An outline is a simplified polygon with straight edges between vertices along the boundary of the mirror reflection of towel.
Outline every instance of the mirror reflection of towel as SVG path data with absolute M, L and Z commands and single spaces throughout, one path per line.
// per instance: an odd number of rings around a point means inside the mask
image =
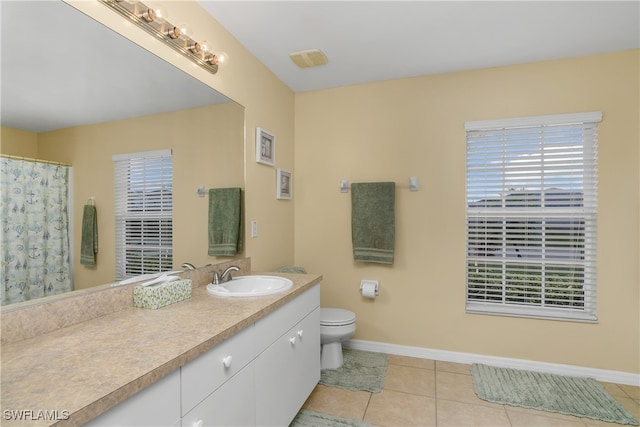
M 96 254 L 98 251 L 98 239 L 97 216 L 97 211 L 95 205 L 85 205 L 83 211 L 81 243 L 81 254 L 80 261 L 81 265 L 90 266 L 96 266 Z
M 209 196 L 208 227 L 208 255 L 217 256 L 233 256 L 242 252 L 243 246 L 243 234 L 242 193 L 240 188 L 223 188 L 219 189 L 209 189 Z
M 352 235 L 354 258 L 355 262 L 363 262 L 393 264 L 394 260 L 395 232 L 395 182 L 380 182 L 378 183 L 355 183 L 351 185 L 352 203 Z

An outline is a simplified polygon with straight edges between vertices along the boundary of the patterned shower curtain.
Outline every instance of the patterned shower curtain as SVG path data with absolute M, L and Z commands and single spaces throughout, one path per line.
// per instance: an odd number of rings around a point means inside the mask
M 1 157 L 0 162 L 0 207 L 1 221 L 0 242 L 1 246 L 0 271 L 0 304 L 4 305 L 43 297 L 72 290 L 68 225 L 68 197 L 69 167 L 57 165 Z

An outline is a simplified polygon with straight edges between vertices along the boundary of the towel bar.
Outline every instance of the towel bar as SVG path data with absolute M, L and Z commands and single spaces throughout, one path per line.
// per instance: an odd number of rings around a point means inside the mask
M 396 188 L 408 188 L 410 191 L 415 192 L 419 191 L 419 181 L 417 176 L 411 176 L 409 180 L 409 184 L 407 187 L 401 186 L 396 186 Z M 349 180 L 343 178 L 340 182 L 340 193 L 348 193 L 350 188 Z

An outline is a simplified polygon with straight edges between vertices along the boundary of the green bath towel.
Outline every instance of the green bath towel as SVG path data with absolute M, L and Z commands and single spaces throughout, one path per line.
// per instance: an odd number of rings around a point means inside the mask
M 95 255 L 98 251 L 98 239 L 97 216 L 96 206 L 92 205 L 85 205 L 83 211 L 81 243 L 81 254 L 80 261 L 81 265 L 90 266 L 96 266 L 96 259 Z
M 393 264 L 394 260 L 395 232 L 395 182 L 381 182 L 379 183 L 355 183 L 351 185 L 352 201 L 352 235 L 354 258 L 355 262 L 363 262 Z
M 221 189 L 209 189 L 209 196 L 208 227 L 208 255 L 217 256 L 234 256 L 242 251 L 243 235 L 242 193 L 240 188 L 223 188 Z

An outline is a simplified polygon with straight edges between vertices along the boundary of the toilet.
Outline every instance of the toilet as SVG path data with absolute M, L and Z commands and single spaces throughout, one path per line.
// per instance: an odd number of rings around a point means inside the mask
M 342 342 L 349 339 L 354 335 L 356 328 L 356 314 L 348 310 L 335 308 L 320 308 L 320 328 L 321 350 L 321 369 L 336 369 L 342 366 L 343 362 Z

